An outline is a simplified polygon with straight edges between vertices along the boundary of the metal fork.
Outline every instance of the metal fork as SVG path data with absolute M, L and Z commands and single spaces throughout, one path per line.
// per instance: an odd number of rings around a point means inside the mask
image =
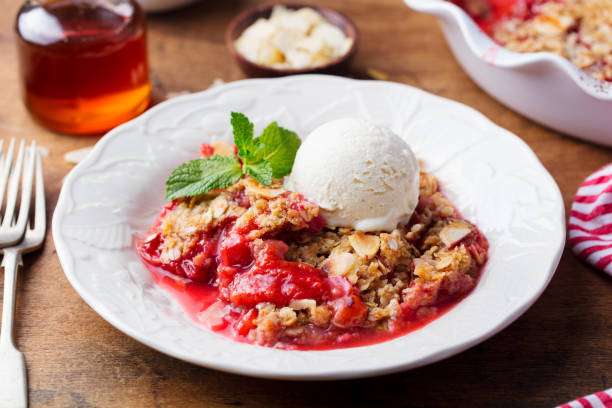
M 15 244 L 21 240 L 24 234 L 29 213 L 33 179 L 34 177 L 34 159 L 35 155 L 30 155 L 28 162 L 24 166 L 25 146 L 25 141 L 21 140 L 16 162 L 13 163 L 14 155 L 15 139 L 13 138 L 10 143 L 6 157 L 3 153 L 0 157 L 0 207 L 4 201 L 5 192 L 7 195 L 5 209 L 0 226 L 0 247 L 4 247 Z M 20 178 L 22 182 L 21 201 L 18 216 L 14 219 Z M 36 149 L 34 140 L 30 148 L 33 153 Z M 0 140 L 0 153 L 2 150 L 3 144 L 3 140 Z M 23 169 L 23 178 L 20 177 Z
M 40 248 L 44 240 L 46 228 L 46 217 L 44 185 L 40 153 L 33 148 L 29 152 L 29 159 L 36 163 L 32 170 L 36 177 L 35 190 L 34 219 L 33 224 L 29 221 L 25 227 L 25 234 L 21 242 L 16 245 L 1 249 L 3 256 L 1 265 L 4 269 L 4 293 L 0 339 L 0 407 L 22 408 L 27 406 L 27 381 L 24 356 L 15 346 L 13 338 L 13 321 L 15 302 L 16 276 L 18 266 L 23 266 L 22 255 Z M 30 194 L 32 189 L 33 182 L 29 182 Z M 28 183 L 24 183 L 27 188 Z M 22 191 L 22 195 L 27 192 Z

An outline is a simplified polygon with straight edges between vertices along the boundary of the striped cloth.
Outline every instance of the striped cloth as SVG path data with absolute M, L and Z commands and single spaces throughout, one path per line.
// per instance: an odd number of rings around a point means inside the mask
M 571 208 L 568 228 L 570 245 L 575 254 L 597 268 L 604 271 L 612 276 L 612 164 L 608 164 L 597 171 L 586 179 L 578 189 Z M 558 406 L 557 408 L 612 408 L 612 388 L 607 390 L 595 393 Z
M 569 233 L 569 242 L 575 254 L 597 268 L 604 271 L 612 276 L 612 163 L 598 170 L 584 181 L 578 190 L 571 207 L 568 229 Z
M 610 389 L 592 394 L 561 405 L 555 408 L 612 408 L 612 387 Z

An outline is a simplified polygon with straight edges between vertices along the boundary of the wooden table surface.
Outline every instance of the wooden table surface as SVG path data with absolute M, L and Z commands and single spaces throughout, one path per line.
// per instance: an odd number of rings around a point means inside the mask
M 612 279 L 584 265 L 566 250 L 552 282 L 535 305 L 507 329 L 481 344 L 461 354 L 430 366 L 389 376 L 352 381 L 310 383 L 263 380 L 227 374 L 187 364 L 157 352 L 120 333 L 89 308 L 67 282 L 57 258 L 50 228 L 43 251 L 27 256 L 25 272 L 19 276 L 16 316 L 16 341 L 27 360 L 30 402 L 32 407 L 201 407 L 246 406 L 250 407 L 449 406 L 547 407 L 612 386 Z M 404 83 L 469 105 L 526 141 L 559 184 L 567 209 L 578 186 L 587 175 L 612 160 L 611 150 L 575 140 L 544 128 L 516 114 L 488 96 L 469 79 L 452 56 L 434 19 L 411 11 L 399 0 L 312 1 L 334 7 L 352 17 L 363 36 L 353 66 L 356 77 L 373 67 L 387 73 L 390 80 Z M 224 30 L 232 15 L 255 4 L 251 1 L 204 1 L 176 12 L 149 16 L 149 58 L 156 95 L 206 89 L 216 77 L 229 82 L 243 77 L 224 45 Z M 58 197 L 63 177 L 72 167 L 63 161 L 64 152 L 94 144 L 97 138 L 60 135 L 35 125 L 21 103 L 14 37 L 11 26 L 21 0 L 0 0 L 0 138 L 19 137 L 35 139 L 51 153 L 44 161 L 49 220 Z

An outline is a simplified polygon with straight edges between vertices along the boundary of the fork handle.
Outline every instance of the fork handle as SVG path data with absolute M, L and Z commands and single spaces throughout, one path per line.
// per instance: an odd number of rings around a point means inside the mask
M 27 382 L 25 365 L 25 361 L 22 353 L 16 349 L 13 339 L 13 322 L 15 302 L 16 282 L 17 268 L 23 264 L 21 255 L 17 250 L 5 249 L 1 265 L 4 269 L 4 293 L 2 319 L 0 337 L 0 407 L 23 408 L 27 407 Z
M 4 270 L 4 292 L 2 318 L 0 337 L 0 349 L 7 347 L 14 347 L 13 338 L 13 321 L 15 304 L 16 286 L 16 278 L 18 266 L 23 266 L 21 254 L 17 251 L 6 248 L 1 264 Z

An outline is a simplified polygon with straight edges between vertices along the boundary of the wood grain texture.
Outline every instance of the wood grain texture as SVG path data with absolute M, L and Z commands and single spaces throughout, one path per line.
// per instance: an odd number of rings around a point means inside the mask
M 566 250 L 551 284 L 534 306 L 511 326 L 489 340 L 457 356 L 423 368 L 384 377 L 354 381 L 310 383 L 261 380 L 226 374 L 190 365 L 147 348 L 114 329 L 87 306 L 69 284 L 61 270 L 50 233 L 43 250 L 26 258 L 26 267 L 18 282 L 16 339 L 27 360 L 31 406 L 36 407 L 307 407 L 392 406 L 405 407 L 444 406 L 548 407 L 612 385 L 612 279 L 587 267 Z M 400 0 L 312 1 L 334 7 L 350 16 L 360 29 L 362 41 L 352 67 L 357 78 L 370 67 L 387 72 L 390 80 L 412 85 L 474 107 L 499 125 L 515 133 L 528 143 L 560 186 L 567 208 L 582 179 L 612 159 L 611 150 L 562 136 L 516 114 L 489 97 L 470 80 L 454 60 L 434 19 L 409 10 Z M 149 54 L 155 93 L 159 99 L 168 92 L 197 91 L 208 87 L 216 77 L 229 81 L 243 78 L 223 43 L 224 28 L 234 14 L 259 2 L 202 0 L 196 5 L 179 11 L 149 16 Z M 12 23 L 21 0 L 0 0 L 0 138 L 19 137 L 34 138 L 51 152 L 44 160 L 49 217 L 56 203 L 63 178 L 71 167 L 62 160 L 64 152 L 93 144 L 97 138 L 59 135 L 35 125 L 21 103 Z

